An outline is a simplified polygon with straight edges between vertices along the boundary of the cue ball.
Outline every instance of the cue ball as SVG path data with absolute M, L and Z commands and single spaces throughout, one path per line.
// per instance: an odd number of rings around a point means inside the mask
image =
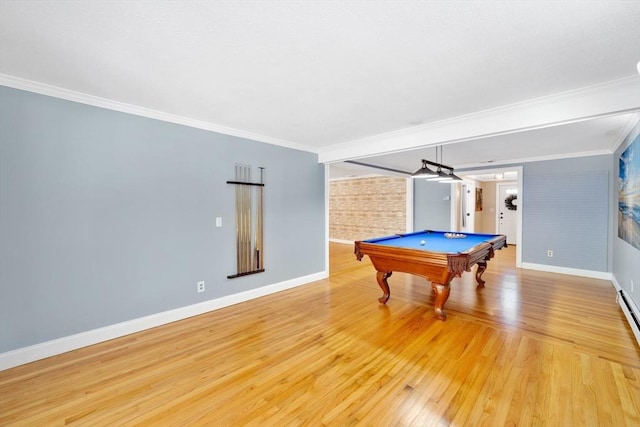
M 420 245 L 424 246 L 426 242 L 424 241 L 426 240 L 421 240 L 420 243 Z

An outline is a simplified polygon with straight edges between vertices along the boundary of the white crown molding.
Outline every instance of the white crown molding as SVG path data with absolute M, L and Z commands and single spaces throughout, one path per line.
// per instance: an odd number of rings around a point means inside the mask
M 0 85 L 84 104 L 130 114 L 200 129 L 261 142 L 298 150 L 316 153 L 318 151 L 303 145 L 283 140 L 220 125 L 138 106 L 67 89 L 0 73 Z
M 0 354 L 0 371 L 102 342 L 170 323 L 250 300 L 324 279 L 328 277 L 328 272 L 324 271 L 305 276 L 230 295 L 183 307 L 84 332 L 10 351 Z
M 616 151 L 624 143 L 627 138 L 631 141 L 635 139 L 640 132 L 640 113 L 635 115 L 631 116 L 619 134 L 617 140 L 612 144 L 611 149 L 612 153 Z
M 633 76 L 561 93 L 456 117 L 419 126 L 337 144 L 318 149 L 287 141 L 142 107 L 0 73 L 0 85 L 93 106 L 247 139 L 298 150 L 319 154 L 319 163 L 329 163 L 438 145 L 522 132 L 636 111 L 640 111 L 640 76 Z M 640 114 L 631 119 L 610 152 L 617 149 L 640 118 Z M 541 158 L 527 161 L 546 160 Z
M 319 162 L 328 163 L 410 150 L 438 145 L 467 141 L 540 129 L 633 112 L 640 112 L 640 76 L 633 76 L 574 90 L 473 113 L 415 127 L 332 145 L 319 150 Z

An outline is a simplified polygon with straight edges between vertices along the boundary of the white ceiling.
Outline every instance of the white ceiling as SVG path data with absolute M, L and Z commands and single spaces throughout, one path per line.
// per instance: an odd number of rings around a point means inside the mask
M 350 159 L 408 172 L 420 167 L 419 158 L 435 159 L 435 145 L 445 144 L 443 163 L 456 167 L 612 152 L 640 117 L 640 77 L 635 67 L 640 59 L 640 0 L 622 1 L 294 1 L 196 1 L 174 2 L 130 1 L 37 1 L 0 0 L 0 83 L 76 99 L 81 95 L 111 101 L 118 108 L 228 133 L 319 153 L 320 161 L 337 164 Z

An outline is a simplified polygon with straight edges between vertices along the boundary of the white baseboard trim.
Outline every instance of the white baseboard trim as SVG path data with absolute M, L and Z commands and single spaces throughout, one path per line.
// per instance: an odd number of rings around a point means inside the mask
M 354 244 L 354 241 L 348 240 L 336 239 L 330 238 L 329 241 L 334 243 L 349 244 L 351 245 Z
M 328 277 L 328 271 L 316 273 L 242 292 L 163 312 L 115 324 L 57 339 L 10 351 L 0 354 L 0 371 L 95 344 L 145 330 L 198 315 L 243 302 L 324 279 Z
M 572 275 L 576 276 L 600 279 L 607 280 L 612 280 L 613 275 L 609 272 L 603 272 L 587 270 L 568 268 L 539 264 L 522 262 L 522 269 L 527 269 L 563 274 Z

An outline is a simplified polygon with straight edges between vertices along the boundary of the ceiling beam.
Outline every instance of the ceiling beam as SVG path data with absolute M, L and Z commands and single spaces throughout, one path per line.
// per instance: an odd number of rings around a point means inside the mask
M 640 111 L 640 75 L 625 78 L 583 88 L 526 101 L 419 126 L 333 145 L 319 150 L 319 163 L 330 163 L 422 148 L 521 132 L 563 125 L 571 123 Z

